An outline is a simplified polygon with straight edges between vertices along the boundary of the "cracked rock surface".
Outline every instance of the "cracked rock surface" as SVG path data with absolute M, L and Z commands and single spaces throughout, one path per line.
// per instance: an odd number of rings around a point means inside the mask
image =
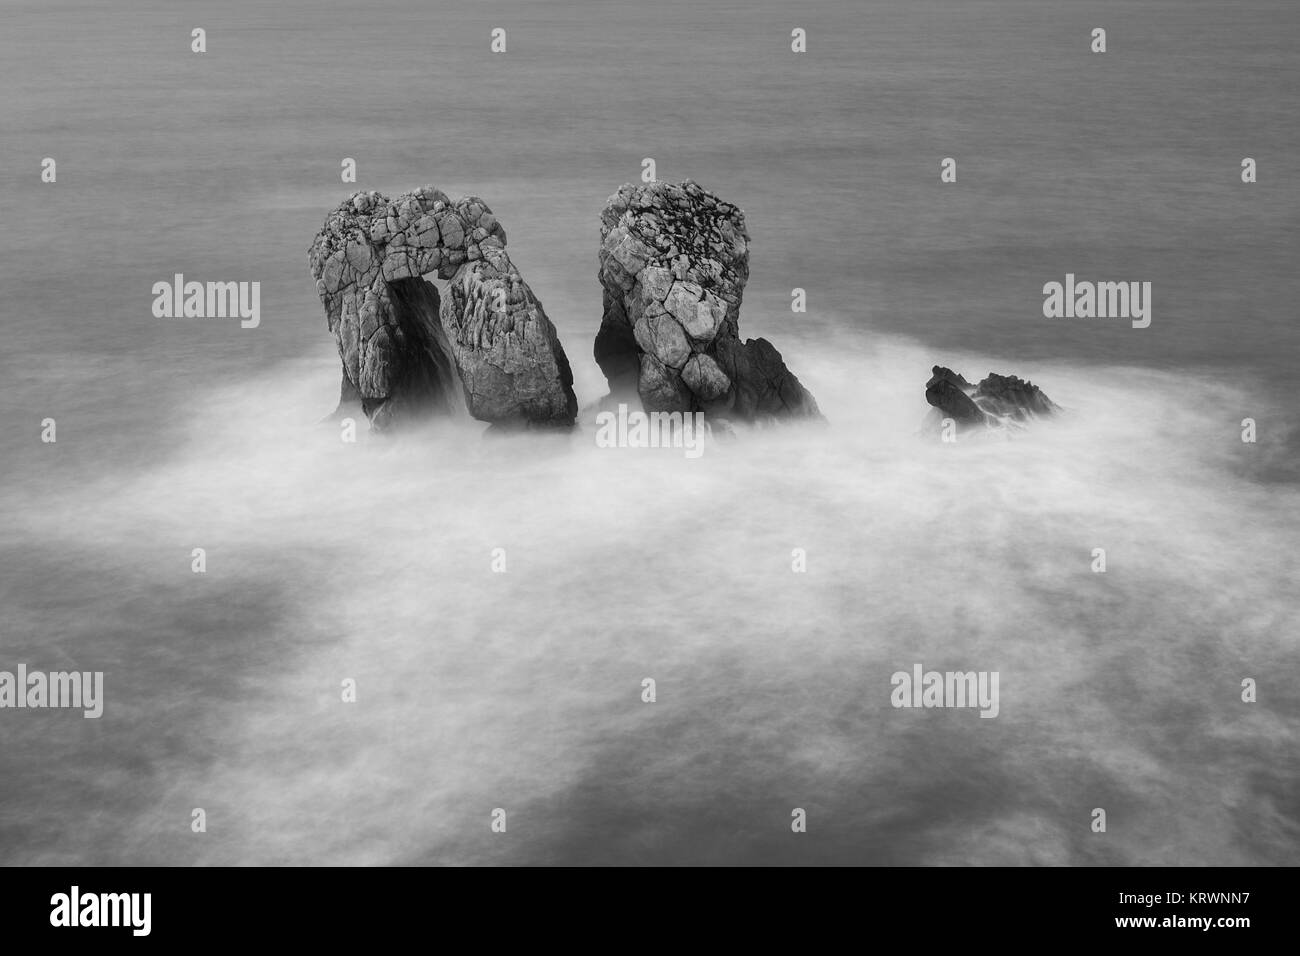
M 476 419 L 503 425 L 572 425 L 576 412 L 571 371 L 551 321 L 505 252 L 506 234 L 485 202 L 474 196 L 453 201 L 430 185 L 390 199 L 377 192 L 358 192 L 332 211 L 309 249 L 309 263 L 342 363 L 341 403 L 358 400 L 374 427 L 381 430 L 405 418 L 455 411 L 462 401 Z M 452 282 L 445 297 L 423 277 L 433 275 Z
M 778 351 L 766 339 L 739 340 L 739 310 L 748 273 L 748 235 L 743 212 L 689 180 L 680 184 L 658 182 L 623 186 L 607 203 L 602 213 L 598 277 L 603 289 L 604 313 L 593 351 L 616 401 L 637 395 L 646 411 L 704 411 L 723 417 L 749 421 L 785 418 L 822 418 L 815 401 L 785 365 Z

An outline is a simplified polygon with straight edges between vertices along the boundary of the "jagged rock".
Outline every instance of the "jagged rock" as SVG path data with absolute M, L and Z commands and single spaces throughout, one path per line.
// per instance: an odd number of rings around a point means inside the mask
M 376 429 L 419 415 L 450 413 L 464 401 L 474 418 L 500 424 L 570 425 L 577 414 L 571 371 L 551 321 L 505 252 L 506 233 L 484 202 L 475 196 L 453 201 L 434 187 L 426 186 L 391 200 L 376 192 L 358 192 L 332 211 L 309 249 L 309 263 L 343 367 L 341 402 L 358 401 Z M 434 274 L 453 283 L 446 297 L 422 277 Z
M 470 413 L 476 418 L 502 425 L 569 425 L 574 421 L 577 407 L 571 370 L 558 338 L 541 305 L 500 247 L 486 242 L 482 247 L 483 258 L 464 267 L 442 302 L 441 320 L 449 335 Z
M 1013 376 L 1005 376 L 990 372 L 986 378 L 976 387 L 972 397 L 978 406 L 987 413 L 998 418 L 1009 418 L 1019 421 L 1025 421 L 1037 416 L 1049 416 L 1060 410 L 1036 385 Z
M 720 341 L 716 348 L 716 359 L 721 372 L 731 383 L 726 402 L 717 409 L 746 421 L 786 417 L 800 417 L 821 418 L 816 402 L 784 363 L 778 351 L 765 338 L 749 339 L 742 345 L 737 337 Z
M 933 374 L 926 386 L 926 400 L 932 406 L 939 409 L 943 416 L 951 418 L 959 424 L 982 424 L 986 422 L 986 415 L 970 397 L 968 392 L 974 389 L 963 377 L 947 368 L 934 366 Z
M 624 185 L 607 203 L 602 213 L 599 277 L 604 291 L 604 315 L 592 351 L 610 385 L 612 400 L 624 401 L 637 394 L 647 411 L 701 411 L 746 421 L 781 418 L 822 418 L 814 399 L 788 369 L 776 349 L 764 339 L 739 340 L 739 310 L 748 273 L 748 236 L 743 212 L 691 182 Z
M 934 366 L 926 388 L 926 401 L 938 411 L 940 418 L 951 418 L 960 425 L 981 425 L 991 428 L 1001 428 L 1021 426 L 1034 418 L 1051 416 L 1060 410 L 1036 385 L 1016 377 L 990 373 L 977 385 L 972 385 L 961 375 L 945 367 Z
M 929 383 L 927 383 L 927 388 L 934 384 L 939 380 L 946 380 L 960 389 L 964 392 L 971 390 L 974 387 L 961 375 L 948 368 L 935 365 L 932 369 L 932 377 Z

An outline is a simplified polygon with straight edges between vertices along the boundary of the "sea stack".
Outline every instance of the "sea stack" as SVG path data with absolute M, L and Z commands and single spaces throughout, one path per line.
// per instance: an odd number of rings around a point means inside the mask
M 452 414 L 463 405 L 474 418 L 503 427 L 566 427 L 573 424 L 577 407 L 570 367 L 552 322 L 505 252 L 506 233 L 484 201 L 474 196 L 453 201 L 430 185 L 391 199 L 373 191 L 356 193 L 330 213 L 309 249 L 309 263 L 342 363 L 341 408 L 357 402 L 377 431 L 410 419 Z M 425 275 L 451 281 L 445 296 Z
M 739 310 L 749 271 L 749 237 L 743 212 L 689 180 L 679 184 L 659 182 L 624 186 L 609 199 L 601 215 L 598 277 L 603 289 L 604 313 L 593 351 L 611 389 L 607 403 L 638 400 L 645 411 L 703 411 L 720 418 L 754 422 L 784 419 L 822 419 L 815 400 L 787 367 L 775 347 L 765 339 L 739 340 Z

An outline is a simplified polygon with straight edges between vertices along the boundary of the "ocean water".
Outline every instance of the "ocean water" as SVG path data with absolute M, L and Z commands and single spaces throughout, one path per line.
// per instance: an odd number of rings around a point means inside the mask
M 450 863 L 1296 864 L 1300 858 L 1296 434 L 1297 185 L 1300 66 L 1291 50 L 1300 8 L 1276 2 L 527 3 L 9 4 L 0 9 L 0 162 L 7 227 L 0 236 L 0 668 L 104 670 L 106 714 L 0 711 L 0 863 Z M 560 330 L 583 406 L 604 392 L 590 349 L 601 314 L 596 258 L 600 206 L 650 156 L 663 179 L 692 178 L 745 209 L 754 243 L 741 334 L 769 336 L 827 413 L 827 427 L 750 433 L 690 461 L 678 450 L 597 449 L 592 432 L 486 441 L 468 420 L 350 447 L 318 423 L 337 399 L 338 364 L 305 260 L 326 211 L 357 187 L 396 193 L 423 183 L 484 198 L 506 227 L 511 255 Z M 1068 412 L 1014 440 L 942 444 L 918 434 L 930 365 L 1029 376 Z M 1041 286 L 1065 276 L 1152 281 L 1153 325 L 1043 319 Z M 178 271 L 193 279 L 262 282 L 262 325 L 154 319 L 150 287 Z M 1000 672 L 1000 714 L 891 708 L 889 675 L 913 667 Z M 1087 53 L 1090 28 L 1108 28 L 1108 53 Z M 342 157 L 358 160 L 358 187 L 338 182 Z M 792 27 L 808 29 L 808 54 L 788 52 Z M 58 159 L 58 183 L 39 183 L 41 157 Z M 1241 157 L 1258 159 L 1259 183 L 1240 183 Z M 938 183 L 944 156 L 958 159 L 958 183 Z M 508 53 L 487 52 L 494 26 L 508 30 Z M 808 314 L 789 313 L 794 286 L 808 289 Z M 790 833 L 791 807 L 808 810 L 809 832 Z M 188 52 L 192 27 L 207 29 L 208 53 Z M 207 548 L 208 573 L 190 573 L 191 548 Z M 58 444 L 38 441 L 44 417 L 58 420 Z M 1108 833 L 1090 833 L 1092 808 L 1107 808 Z M 1259 442 L 1240 442 L 1242 418 L 1258 420 Z M 1258 704 L 1239 699 L 1245 677 L 1260 681 Z M 190 832 L 192 808 L 207 810 L 208 833 Z M 509 572 L 490 573 L 492 549 L 505 548 Z M 791 574 L 792 549 L 807 551 L 808 573 Z M 508 810 L 507 834 L 488 828 L 496 807 Z M 643 678 L 657 680 L 658 701 L 641 703 Z M 357 681 L 357 703 L 339 701 L 344 678 Z M 1090 571 L 1095 547 L 1107 549 L 1107 573 Z

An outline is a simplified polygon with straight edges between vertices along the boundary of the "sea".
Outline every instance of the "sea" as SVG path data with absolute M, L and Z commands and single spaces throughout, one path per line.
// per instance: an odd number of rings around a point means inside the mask
M 0 23 L 0 670 L 103 672 L 105 712 L 0 708 L 0 864 L 330 865 L 1295 865 L 1300 863 L 1300 446 L 1294 421 L 1300 351 L 1299 6 L 1289 0 L 806 0 L 569 0 L 192 2 L 5 0 Z M 822 408 L 826 425 L 745 430 L 691 458 L 678 449 L 600 448 L 588 415 L 571 434 L 487 436 L 465 418 L 348 444 L 325 418 L 338 402 L 339 362 L 306 261 L 327 212 L 358 188 L 394 195 L 424 184 L 483 199 L 506 229 L 509 253 L 558 328 L 584 409 L 606 392 L 591 346 L 601 318 L 599 211 L 621 184 L 640 180 L 648 158 L 660 180 L 692 180 L 744 209 L 753 243 L 740 334 L 770 339 Z M 931 366 L 1030 378 L 1064 410 L 1020 433 L 942 442 L 923 427 Z M 262 321 L 155 318 L 151 286 L 181 273 L 190 281 L 259 281 Z M 1078 280 L 1151 282 L 1151 321 L 1045 318 L 1043 285 Z M 923 669 L 999 674 L 1000 710 L 893 707 L 891 677 Z

